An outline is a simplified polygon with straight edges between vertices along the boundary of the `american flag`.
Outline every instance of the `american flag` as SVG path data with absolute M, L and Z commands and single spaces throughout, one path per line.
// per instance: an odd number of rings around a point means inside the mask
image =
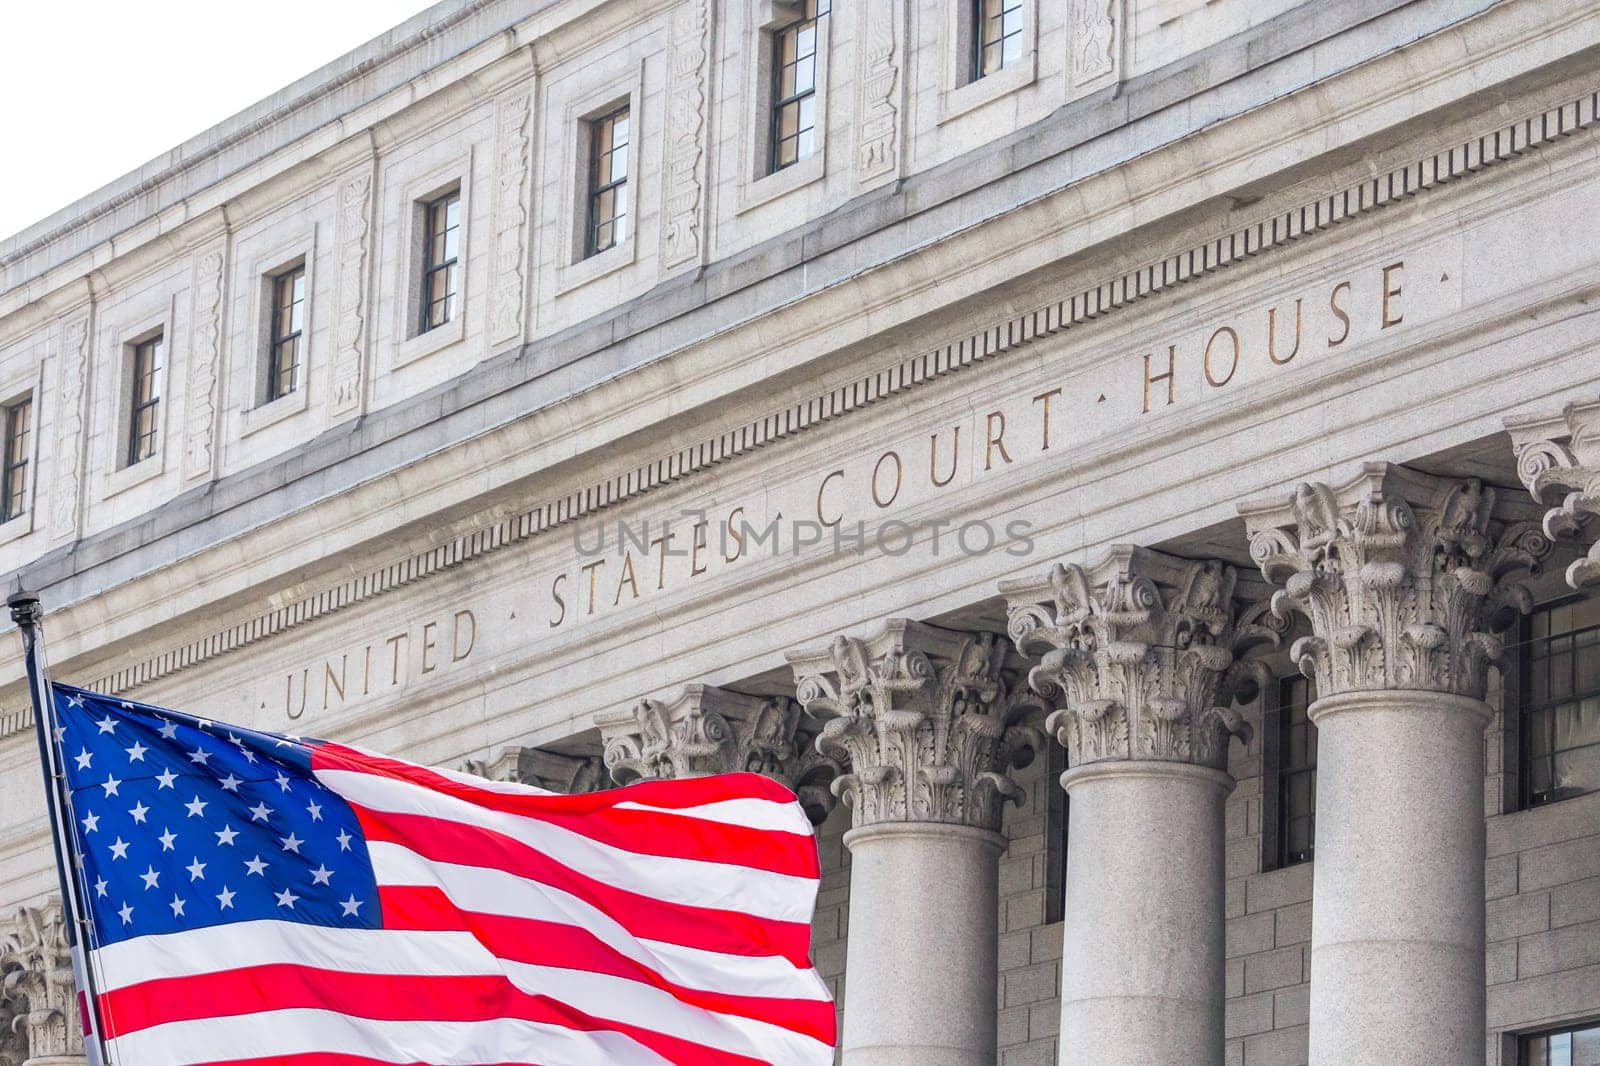
M 819 875 L 813 832 L 791 792 L 753 773 L 640 785 L 571 797 L 394 760 L 339 744 L 254 731 L 57 684 L 55 741 L 69 787 L 71 828 L 92 928 L 88 946 L 106 1060 L 118 1066 L 195 1066 L 206 1063 L 354 1066 L 368 1063 L 709 1064 L 831 1064 L 836 1020 L 829 993 L 808 959 L 809 927 Z

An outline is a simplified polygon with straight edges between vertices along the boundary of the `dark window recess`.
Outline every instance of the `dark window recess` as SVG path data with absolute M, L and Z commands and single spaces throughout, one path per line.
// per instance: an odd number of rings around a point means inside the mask
M 271 279 L 272 295 L 272 321 L 265 398 L 268 402 L 289 395 L 297 389 L 301 360 L 305 294 L 305 270 L 302 264 Z
M 1308 707 L 1317 698 L 1314 682 L 1299 676 L 1282 679 L 1276 687 L 1276 701 L 1267 708 L 1263 731 L 1263 767 L 1265 783 L 1262 830 L 1264 839 L 1265 867 L 1272 870 L 1314 859 L 1317 727 L 1309 720 Z
M 1525 622 L 1520 668 L 1519 775 L 1523 806 L 1532 807 L 1600 790 L 1600 598 L 1584 598 L 1540 607 Z
M 591 138 L 585 255 L 593 255 L 623 243 L 628 235 L 627 186 L 629 174 L 629 148 L 630 126 L 629 108 L 623 107 L 590 122 Z
M 1068 853 L 1069 796 L 1059 783 L 1061 775 L 1066 769 L 1066 749 L 1052 740 L 1046 743 L 1047 776 L 1044 785 L 1046 796 L 1045 848 L 1046 852 L 1045 887 L 1045 922 L 1048 924 L 1063 920 L 1065 884 Z
M 819 16 L 827 13 L 828 0 L 805 0 L 801 20 L 773 32 L 773 70 L 774 78 L 770 135 L 771 153 L 769 172 L 776 172 L 813 155 L 816 120 L 816 54 Z
M 976 80 L 1012 65 L 1020 59 L 1022 50 L 1022 0 L 973 0 L 973 36 L 972 80 Z
M 449 322 L 456 316 L 459 284 L 459 267 L 460 193 L 457 189 L 424 205 L 425 227 L 419 332 L 426 332 Z
M 7 521 L 25 514 L 27 502 L 27 485 L 32 414 L 31 394 L 0 409 L 0 416 L 4 429 L 4 443 L 3 466 L 0 470 L 0 522 Z
M 133 351 L 126 465 L 133 465 L 154 455 L 158 441 L 161 373 L 164 354 L 164 339 L 161 334 L 133 346 Z
M 1589 1023 L 1577 1027 L 1522 1037 L 1519 1042 L 1518 1066 L 1600 1066 L 1600 1023 Z

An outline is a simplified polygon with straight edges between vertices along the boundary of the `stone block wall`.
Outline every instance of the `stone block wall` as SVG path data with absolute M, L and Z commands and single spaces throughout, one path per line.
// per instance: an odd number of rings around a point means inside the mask
M 1262 708 L 1259 701 L 1250 714 L 1254 731 L 1249 745 L 1232 744 L 1229 768 L 1237 783 L 1226 804 L 1225 983 L 1226 1062 L 1231 1066 L 1300 1066 L 1306 1062 L 1312 864 L 1304 863 L 1277 870 L 1265 870 L 1264 810 L 1267 784 L 1263 776 Z
M 1488 971 L 1487 1016 L 1491 1033 L 1546 1028 L 1600 1014 L 1600 794 L 1590 794 L 1541 807 L 1492 817 L 1488 821 L 1486 870 Z M 1515 1039 L 1504 1038 L 1490 1041 L 1486 1060 L 1489 1066 L 1514 1066 Z
M 1026 796 L 1022 804 L 1006 808 L 1002 829 L 1008 840 L 1008 851 L 1000 858 L 999 902 L 998 1066 L 1054 1066 L 1057 1060 L 1057 1035 L 1060 1014 L 1059 981 L 1063 922 L 1045 922 L 1049 908 L 1048 893 L 1061 890 L 1059 882 L 1051 882 L 1049 836 L 1066 830 L 1050 818 L 1051 789 L 1059 790 L 1055 775 L 1049 772 L 1048 760 L 1042 756 L 1015 775 Z

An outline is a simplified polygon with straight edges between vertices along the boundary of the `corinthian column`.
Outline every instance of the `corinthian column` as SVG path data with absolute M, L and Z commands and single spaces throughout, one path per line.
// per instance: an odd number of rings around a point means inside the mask
M 1519 475 L 1535 500 L 1554 506 L 1544 514 L 1543 529 L 1551 538 L 1583 535 L 1585 523 L 1592 531 L 1600 514 L 1600 401 L 1569 405 L 1559 417 L 1507 419 L 1506 425 L 1515 446 Z M 1600 538 L 1589 549 L 1586 557 L 1572 562 L 1565 573 L 1568 583 L 1577 591 L 1600 586 Z
M 755 772 L 771 777 L 795 791 L 812 824 L 820 824 L 836 804 L 830 785 L 840 767 L 810 746 L 809 737 L 799 729 L 801 710 L 790 698 L 753 696 L 701 684 L 686 685 L 671 701 L 645 699 L 624 712 L 598 717 L 597 722 L 604 741 L 604 763 L 613 780 L 621 786 L 642 780 L 671 779 L 735 772 Z
M 24 1036 L 23 1066 L 82 1066 L 86 1061 L 70 956 L 63 932 L 63 910 L 57 898 L 40 907 L 21 906 L 0 927 L 0 1017 L 5 1017 L 7 1000 L 14 1015 L 10 1028 Z M 7 1044 L 0 1039 L 0 1054 Z
M 1274 610 L 1302 612 L 1313 630 L 1290 650 L 1319 693 L 1308 714 L 1318 727 L 1317 850 L 1313 897 L 1310 1014 L 1311 1066 L 1420 1066 L 1481 1061 L 1485 1048 L 1484 743 L 1486 670 L 1502 653 L 1501 633 L 1530 602 L 1519 579 L 1536 568 L 1550 543 L 1532 522 L 1505 524 L 1496 510 L 1496 492 L 1475 481 L 1449 481 L 1379 462 L 1341 486 L 1301 485 L 1285 504 L 1243 507 L 1254 557 L 1270 581 L 1285 585 L 1274 597 Z
M 852 811 L 853 828 L 843 837 L 852 857 L 842 1049 L 845 1066 L 994 1066 L 996 1051 L 998 859 L 1006 844 L 999 831 L 1003 800 L 1021 797 L 1006 771 L 1030 758 L 1038 743 L 1036 732 L 1013 722 L 1026 709 L 1014 702 L 1006 640 L 993 635 L 957 633 L 903 619 L 891 619 L 871 638 L 838 637 L 827 647 L 787 654 L 797 679 L 797 697 L 808 713 L 826 720 L 816 745 L 821 752 L 848 759 L 850 769 L 833 783 Z
M 1068 751 L 1068 768 L 1060 781 L 1070 794 L 1059 1061 L 1090 1066 L 1221 1066 L 1224 1041 L 1224 800 L 1235 784 L 1226 770 L 1229 735 L 1249 736 L 1249 728 L 1231 708 L 1236 687 L 1248 673 L 1235 656 L 1250 641 L 1276 641 L 1274 630 L 1238 623 L 1234 569 L 1217 562 L 1193 562 L 1122 544 L 1091 569 L 1057 564 L 1044 578 L 1003 583 L 1011 637 L 1025 653 L 1042 657 L 1029 676 L 1032 688 L 1060 705 L 1046 724 Z

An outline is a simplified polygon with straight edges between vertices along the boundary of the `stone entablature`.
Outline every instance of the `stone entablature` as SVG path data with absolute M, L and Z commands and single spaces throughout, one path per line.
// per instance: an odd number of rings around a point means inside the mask
M 1178 761 L 1224 771 L 1231 735 L 1248 744 L 1251 729 L 1234 708 L 1236 696 L 1265 672 L 1261 664 L 1240 658 L 1259 645 L 1276 645 L 1284 628 L 1258 609 L 1247 611 L 1234 599 L 1238 576 L 1234 568 L 1215 560 L 1193 561 L 1130 545 L 1117 545 L 1093 568 L 1056 563 L 1045 580 L 1007 581 L 1000 586 L 1008 605 L 1008 632 L 1020 650 L 1041 660 L 1029 673 L 1029 683 L 1040 696 L 1060 704 L 1046 726 L 1067 749 L 1072 767 L 1108 760 Z
M 1273 595 L 1273 613 L 1297 612 L 1307 617 L 1313 633 L 1294 642 L 1290 655 L 1306 676 L 1316 680 L 1319 697 L 1359 691 L 1415 689 L 1484 699 L 1488 667 L 1503 656 L 1505 630 L 1533 604 L 1525 583 L 1551 548 L 1549 541 L 1524 505 L 1512 505 L 1481 481 L 1442 479 L 1388 463 L 1367 463 L 1355 477 L 1334 488 L 1322 483 L 1300 485 L 1287 502 L 1242 505 L 1253 557 L 1268 580 L 1283 587 Z
M 0 1020 L 11 1014 L 9 1029 L 22 1036 L 24 1058 L 16 1061 L 31 1063 L 65 1063 L 82 1060 L 84 1049 L 70 953 L 63 931 L 63 910 L 58 897 L 38 906 L 20 906 L 0 923 Z M 0 1064 L 16 1054 L 15 1043 L 9 1050 L 4 1036 L 0 1034 Z
M 1569 404 L 1559 417 L 1517 417 L 1505 421 L 1516 451 L 1519 476 L 1536 501 L 1554 506 L 1544 514 L 1543 529 L 1552 538 L 1600 535 L 1600 401 Z M 1600 539 L 1594 540 L 1585 557 L 1571 563 L 1566 572 L 1567 583 L 1578 590 L 1600 587 Z
M 892 618 L 870 637 L 837 636 L 827 647 L 786 653 L 796 679 L 797 699 L 809 715 L 825 721 L 816 748 L 849 764 L 833 786 L 851 808 L 856 829 L 881 823 L 932 822 L 998 830 L 1003 803 L 1021 796 L 1008 771 L 1033 759 L 1044 739 L 1026 720 L 1042 709 L 1011 662 L 1012 648 L 1006 639 L 991 633 L 960 633 L 902 618 Z
M 604 743 L 604 763 L 613 781 L 620 786 L 643 780 L 673 779 L 733 772 L 750 772 L 768 775 L 795 791 L 812 822 L 820 825 L 836 802 L 829 785 L 841 769 L 838 763 L 813 748 L 814 735 L 800 730 L 802 714 L 799 705 L 785 696 L 754 696 L 702 684 L 687 685 L 670 700 L 643 699 L 628 710 L 596 718 Z

